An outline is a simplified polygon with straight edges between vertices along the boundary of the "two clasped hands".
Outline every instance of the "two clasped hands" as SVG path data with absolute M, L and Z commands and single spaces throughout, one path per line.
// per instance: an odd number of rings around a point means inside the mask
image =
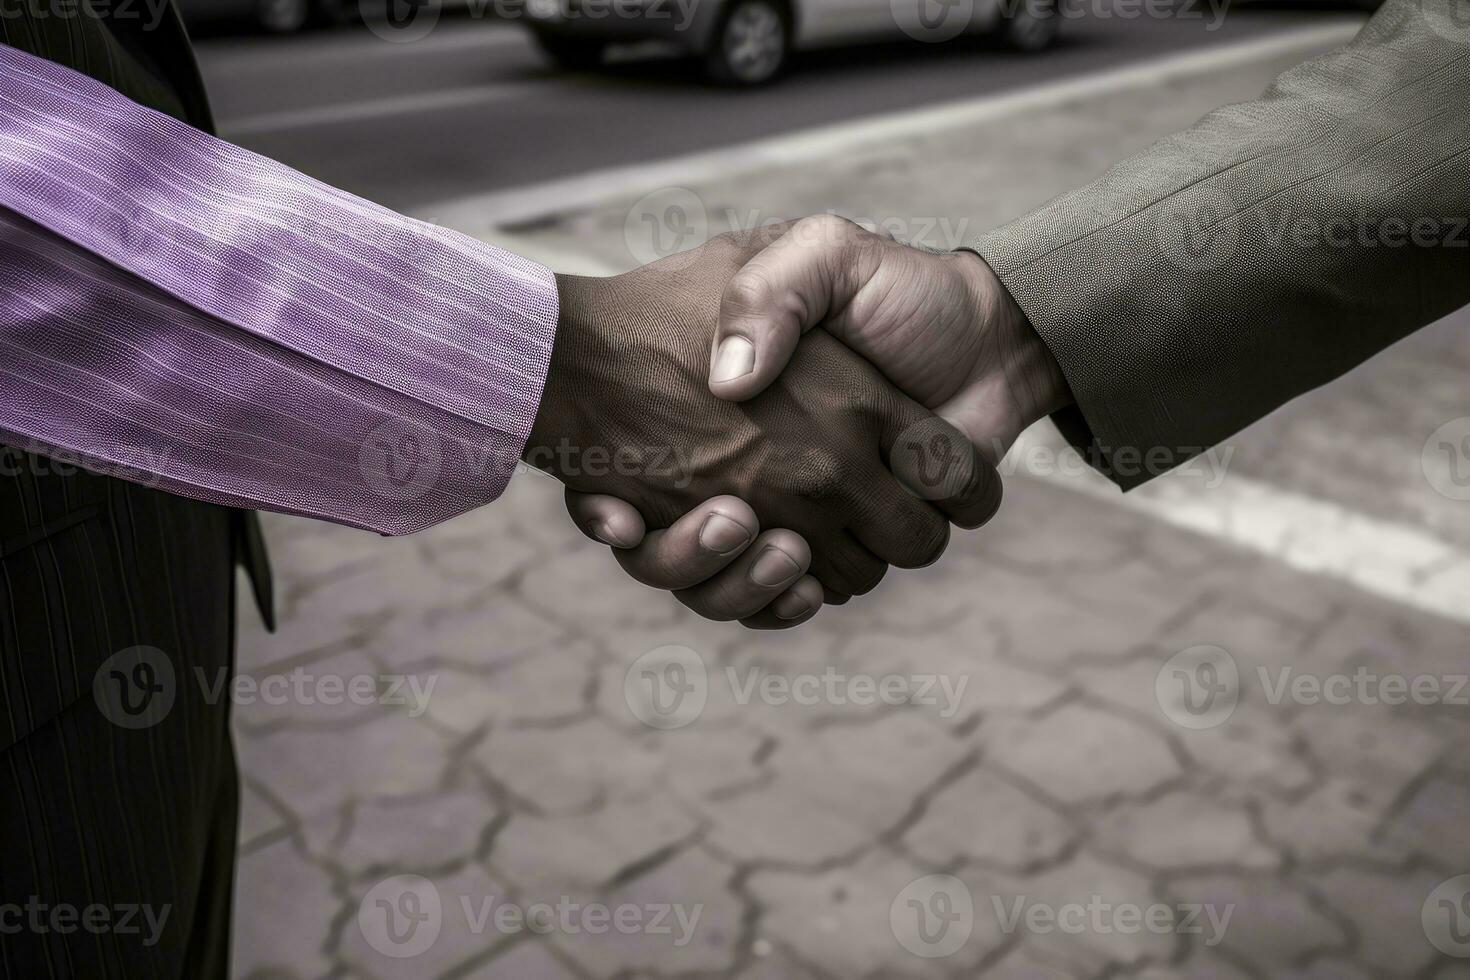
M 786 628 L 807 621 L 822 607 L 872 590 L 891 564 L 907 569 L 935 562 L 948 544 L 949 525 L 976 528 L 993 516 L 1002 498 L 996 462 L 1025 427 L 1071 400 L 1057 363 L 981 257 L 969 252 L 935 254 L 893 241 L 830 214 L 731 235 L 607 280 L 558 276 L 561 316 L 546 388 L 524 456 L 566 483 L 569 512 L 582 531 L 614 547 L 619 563 L 636 580 L 669 591 L 699 615 L 758 628 Z M 655 468 L 588 475 L 549 448 L 566 446 L 668 448 L 685 463 L 679 472 Z

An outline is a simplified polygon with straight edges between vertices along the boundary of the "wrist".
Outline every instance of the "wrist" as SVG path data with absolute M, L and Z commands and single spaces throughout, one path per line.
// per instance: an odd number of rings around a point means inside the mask
M 555 278 L 557 287 L 559 316 L 550 360 L 541 398 L 532 428 L 521 453 L 521 460 L 554 476 L 560 476 L 558 447 L 565 447 L 578 429 L 577 419 L 581 401 L 576 392 L 586 390 L 586 381 L 579 378 L 578 365 L 587 363 L 583 350 L 588 331 L 584 322 L 589 297 L 585 279 L 557 274 Z
M 995 407 L 994 455 L 997 461 L 1027 427 L 1074 402 L 1073 396 L 1055 356 L 987 262 L 975 252 L 962 252 L 975 314 L 975 329 L 987 337 L 987 355 L 979 369 L 987 375 L 983 384 L 992 390 L 990 401 Z

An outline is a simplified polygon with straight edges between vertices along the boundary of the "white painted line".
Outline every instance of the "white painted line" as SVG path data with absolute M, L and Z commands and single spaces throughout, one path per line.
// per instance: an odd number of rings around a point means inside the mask
M 498 224 L 510 224 L 583 209 L 623 197 L 633 197 L 662 187 L 699 185 L 766 168 L 808 163 L 838 156 L 868 145 L 918 137 L 1056 106 L 1070 101 L 1137 88 L 1161 85 L 1175 78 L 1205 74 L 1265 59 L 1347 43 L 1362 26 L 1362 18 L 1352 17 L 1201 51 L 1163 57 L 1127 67 L 1069 77 L 1061 81 L 1000 94 L 956 101 L 918 110 L 908 109 L 659 161 L 594 171 L 568 178 L 446 201 L 418 209 L 419 215 L 434 215 L 464 230 L 461 217 L 476 231 Z
M 429 36 L 416 41 L 409 47 L 379 38 L 361 25 L 289 37 L 270 37 L 241 42 L 236 39 L 203 39 L 195 43 L 200 58 L 212 70 L 220 67 L 249 71 L 261 71 L 260 50 L 268 45 L 274 55 L 291 59 L 309 59 L 318 65 L 335 62 L 359 68 L 366 61 L 374 58 L 400 63 L 405 59 L 431 58 L 451 53 L 512 45 L 526 47 L 530 44 L 529 30 L 519 25 L 499 22 L 479 23 L 446 20 Z
M 1421 528 L 1372 517 L 1327 500 L 1304 495 L 1236 474 L 1167 474 L 1125 494 L 1094 471 L 1088 470 L 1050 426 L 1039 424 L 1024 434 L 1002 465 L 1003 472 L 1018 472 L 1161 520 L 1166 523 L 1266 555 L 1295 570 L 1344 582 L 1374 596 L 1455 621 L 1470 623 L 1470 554 L 1440 540 Z M 1036 466 L 1027 456 L 1040 447 L 1044 451 L 1035 458 L 1050 462 L 1060 450 L 1071 453 L 1072 464 Z
M 548 81 L 471 86 L 432 91 L 353 104 L 332 104 L 256 115 L 223 122 L 220 127 L 222 135 L 228 139 L 298 129 L 366 120 L 395 115 L 428 112 L 470 106 L 526 96 L 547 89 Z
M 1372 595 L 1455 621 L 1470 622 L 1470 555 L 1417 527 L 1368 516 L 1331 501 L 1307 496 L 1226 471 L 1167 474 L 1125 495 L 1076 457 L 1069 466 L 1028 467 L 1030 451 L 1044 449 L 1043 459 L 1056 460 L 1067 447 L 1055 429 L 1043 424 L 1029 429 L 1002 464 L 1003 473 L 1039 479 L 1272 558 L 1297 571 L 1343 582 Z M 697 184 L 750 169 L 827 158 L 867 143 L 961 126 L 1140 85 L 1156 85 L 1170 77 L 1218 70 L 1254 60 L 1347 41 L 1356 30 L 1356 23 L 1319 28 L 1086 77 L 1003 96 L 958 103 L 916 113 L 874 119 L 766 141 L 729 151 L 667 161 L 652 168 L 628 168 L 425 208 L 425 213 L 561 270 L 606 275 L 597 261 L 562 250 L 552 250 L 494 228 L 493 221 L 524 220 L 679 182 Z

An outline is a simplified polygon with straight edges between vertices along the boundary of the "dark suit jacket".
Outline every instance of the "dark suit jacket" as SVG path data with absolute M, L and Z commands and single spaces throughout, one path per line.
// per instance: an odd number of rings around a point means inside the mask
M 1339 375 L 1389 344 L 1470 302 L 1470 4 L 1465 0 L 1389 0 L 1351 45 L 1285 72 L 1259 100 L 1216 110 L 1192 127 L 1111 168 L 1103 177 L 986 236 L 972 247 L 991 265 L 1057 357 L 1077 402 L 1055 420 L 1073 442 L 1090 451 L 1125 489 L 1156 475 L 1139 458 L 1159 446 L 1175 464 L 1227 437 L 1292 398 Z
M 170 3 L 161 19 L 150 29 L 144 12 L 134 4 L 113 15 L 112 5 L 100 4 L 97 10 L 109 16 L 79 12 L 71 16 L 30 17 L 28 5 L 20 7 L 21 16 L 0 19 L 0 41 L 88 74 L 136 101 L 212 132 L 213 118 L 188 37 L 175 8 Z M 270 569 L 256 514 L 238 511 L 231 520 L 232 548 L 250 576 L 258 608 L 269 626 L 274 628 L 274 611 Z M 0 525 L 0 549 L 8 542 L 35 534 L 37 527 L 21 513 L 11 512 L 7 521 Z M 175 498 L 165 496 L 164 509 L 177 509 L 183 505 Z
M 152 945 L 117 930 L 88 935 L 26 930 L 0 938 L 0 975 L 35 977 L 225 977 L 239 787 L 230 743 L 228 701 L 201 699 L 193 673 L 213 678 L 232 670 L 235 562 L 251 567 L 263 611 L 271 609 L 268 570 L 255 516 L 85 471 L 11 447 L 0 447 L 0 837 L 0 900 L 88 906 L 169 908 L 168 923 Z M 0 41 L 89 74 L 141 102 L 207 129 L 212 122 L 184 28 L 171 8 L 155 30 L 144 31 L 142 20 L 102 19 L 84 12 L 35 18 L 24 4 L 19 17 L 0 18 Z M 164 651 L 177 677 L 167 716 L 145 729 L 120 728 L 100 706 L 93 687 L 111 657 L 143 646 Z

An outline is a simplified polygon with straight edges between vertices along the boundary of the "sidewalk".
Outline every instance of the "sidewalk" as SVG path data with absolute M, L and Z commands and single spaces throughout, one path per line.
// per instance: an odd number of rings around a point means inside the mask
M 242 703 L 235 717 L 246 798 L 236 907 L 236 972 L 250 978 L 857 977 L 1469 977 L 1459 904 L 1469 891 L 1470 764 L 1464 758 L 1470 690 L 1450 690 L 1467 668 L 1467 623 L 1354 587 L 1340 562 L 1308 574 L 1298 553 L 1185 530 L 1147 501 L 1136 504 L 1018 472 L 1001 513 L 983 532 L 959 534 L 938 566 L 890 575 L 877 592 L 782 636 L 698 621 L 669 599 L 624 579 L 611 558 L 571 529 L 552 481 L 523 475 L 498 504 L 404 540 L 285 518 L 266 522 L 281 578 L 283 630 L 270 638 L 244 613 L 240 669 L 252 677 L 376 678 L 371 704 Z M 614 269 L 635 265 L 674 200 L 697 203 L 712 234 L 736 216 L 801 214 L 833 208 L 880 221 L 966 216 L 974 233 L 1021 212 L 1216 105 L 1254 95 L 1284 63 L 1270 61 L 1121 98 L 1106 95 L 798 169 L 749 174 L 646 201 L 626 200 L 512 229 L 529 248 Z M 1426 435 L 1454 412 L 1470 359 L 1470 341 L 1447 330 L 1423 337 L 1241 438 L 1221 487 L 1268 487 L 1412 531 L 1461 555 L 1467 503 L 1438 497 L 1416 471 Z M 1436 695 L 1390 707 L 1390 678 L 1438 682 Z

